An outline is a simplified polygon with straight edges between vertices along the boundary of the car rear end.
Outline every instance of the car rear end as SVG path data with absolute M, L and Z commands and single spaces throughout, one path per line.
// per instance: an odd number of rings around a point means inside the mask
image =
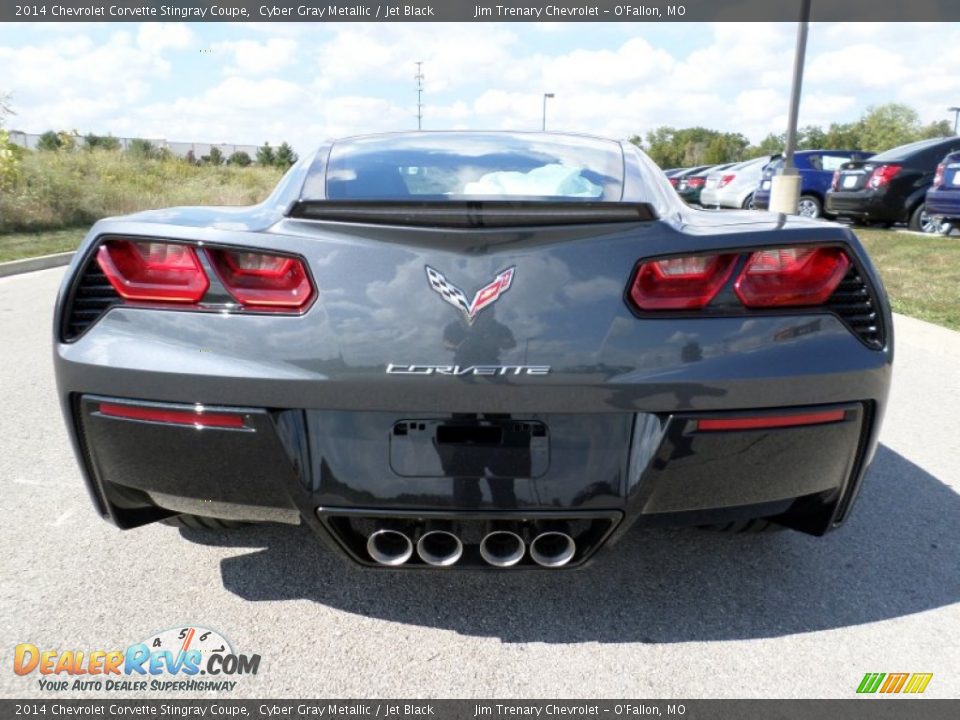
M 927 212 L 940 224 L 946 223 L 953 227 L 960 225 L 960 153 L 953 153 L 946 156 L 942 162 L 937 166 L 933 183 L 926 195 Z
M 920 229 L 919 219 L 922 214 L 926 191 L 932 184 L 937 164 L 948 151 L 960 149 L 960 138 L 926 140 L 894 148 L 865 160 L 858 160 L 845 163 L 835 172 L 830 189 L 827 194 L 826 210 L 833 215 L 866 223 L 892 224 L 902 222 L 911 224 L 911 229 Z
M 701 205 L 706 208 L 741 208 L 752 204 L 752 198 L 761 176 L 763 167 L 770 161 L 769 155 L 740 163 L 719 172 L 711 173 L 707 178 L 701 194 Z
M 431 197 L 453 175 L 422 160 L 393 162 L 394 178 L 425 192 L 398 200 L 398 186 L 359 189 L 362 142 L 317 156 L 305 171 L 302 190 L 273 220 L 263 207 L 242 218 L 217 213 L 194 223 L 190 211 L 168 211 L 97 223 L 71 264 L 57 305 L 55 363 L 62 406 L 91 495 L 102 515 L 125 529 L 181 513 L 230 519 L 307 523 L 347 557 L 370 567 L 558 568 L 579 566 L 632 526 L 691 525 L 766 516 L 807 533 L 822 534 L 845 521 L 876 443 L 889 383 L 892 346 L 890 315 L 878 278 L 856 237 L 846 229 L 790 219 L 785 226 L 736 212 L 720 217 L 683 208 L 648 159 L 629 147 L 599 148 L 626 169 L 593 160 L 571 187 L 601 189 L 597 196 L 455 200 Z M 450 148 L 434 135 L 407 137 L 408 149 Z M 509 173 L 488 183 L 523 182 Z M 474 153 L 493 142 L 475 138 Z
M 772 184 L 772 179 L 783 165 L 782 157 L 778 156 L 774 156 L 768 164 L 763 168 L 760 180 L 754 193 L 753 198 L 754 209 L 759 210 L 768 210 Z

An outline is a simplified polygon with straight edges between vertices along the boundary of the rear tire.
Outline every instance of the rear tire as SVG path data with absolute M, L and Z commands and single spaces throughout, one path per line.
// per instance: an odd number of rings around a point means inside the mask
M 812 219 L 818 219 L 823 217 L 823 209 L 821 201 L 817 197 L 810 195 L 802 195 L 799 200 L 798 205 L 798 215 Z
M 698 526 L 702 529 L 717 532 L 744 534 L 757 534 L 783 531 L 787 529 L 783 526 L 763 518 L 756 518 L 754 519 L 731 521 L 727 523 L 723 523 Z
M 754 197 L 753 193 L 749 194 L 744 200 L 742 204 L 742 209 L 748 209 L 752 210 L 755 209 Z
M 250 524 L 249 523 L 224 519 L 182 514 L 160 521 L 166 525 L 179 528 L 200 529 L 215 529 L 219 530 L 240 528 Z
M 939 224 L 935 222 L 933 218 L 926 213 L 925 203 L 922 203 L 912 212 L 908 225 L 909 230 L 931 234 L 936 234 Z

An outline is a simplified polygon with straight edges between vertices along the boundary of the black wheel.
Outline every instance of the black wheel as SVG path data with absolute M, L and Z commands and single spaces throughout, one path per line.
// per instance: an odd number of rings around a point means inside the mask
M 224 519 L 183 514 L 162 520 L 162 523 L 173 527 L 197 529 L 232 529 L 247 526 L 249 523 Z
M 808 218 L 815 219 L 819 218 L 823 216 L 823 210 L 821 201 L 817 197 L 810 195 L 802 195 L 799 200 L 798 205 L 798 215 Z
M 914 231 L 934 234 L 938 232 L 940 224 L 930 215 L 926 211 L 925 204 L 921 203 L 912 213 L 908 225 L 908 229 Z
M 743 202 L 741 207 L 744 209 L 755 209 L 755 206 L 753 193 L 752 193 L 746 197 Z
M 726 523 L 698 526 L 702 529 L 717 532 L 748 534 L 754 534 L 784 531 L 785 527 L 764 518 L 733 521 Z

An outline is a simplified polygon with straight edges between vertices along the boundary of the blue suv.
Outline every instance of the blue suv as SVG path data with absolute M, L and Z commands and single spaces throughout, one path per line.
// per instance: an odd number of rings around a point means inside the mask
M 798 214 L 805 217 L 816 218 L 823 216 L 824 199 L 833 179 L 834 172 L 847 162 L 864 160 L 872 156 L 871 152 L 847 150 L 805 150 L 794 152 L 794 162 L 801 178 L 801 195 L 798 206 Z M 783 155 L 775 155 L 764 169 L 759 185 L 754 194 L 754 204 L 756 209 L 765 210 L 769 208 L 771 181 L 783 164 Z

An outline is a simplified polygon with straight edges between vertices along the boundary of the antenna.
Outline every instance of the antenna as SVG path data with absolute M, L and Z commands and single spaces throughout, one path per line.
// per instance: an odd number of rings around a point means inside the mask
M 423 61 L 416 61 L 417 69 L 417 73 L 414 78 L 417 82 L 417 110 L 418 130 L 422 130 L 423 106 L 422 101 L 423 83 L 424 77 L 422 70 Z

